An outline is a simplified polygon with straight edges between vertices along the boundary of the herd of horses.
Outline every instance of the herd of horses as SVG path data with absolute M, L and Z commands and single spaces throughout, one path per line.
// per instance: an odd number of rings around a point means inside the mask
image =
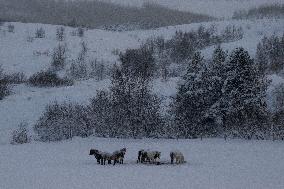
M 126 148 L 122 148 L 122 149 L 115 151 L 112 153 L 105 152 L 95 149 L 90 149 L 90 151 L 89 155 L 94 155 L 96 159 L 98 164 L 104 165 L 108 164 L 112 164 L 112 160 L 114 166 L 116 163 L 123 164 L 125 155 L 126 153 Z M 161 154 L 161 152 L 157 151 L 143 150 L 143 149 L 138 151 L 138 154 L 137 163 L 147 163 L 160 165 L 161 164 L 160 160 Z M 184 155 L 179 151 L 172 151 L 174 152 L 170 152 L 171 165 L 175 162 L 177 164 L 181 164 L 186 162 L 184 159 Z

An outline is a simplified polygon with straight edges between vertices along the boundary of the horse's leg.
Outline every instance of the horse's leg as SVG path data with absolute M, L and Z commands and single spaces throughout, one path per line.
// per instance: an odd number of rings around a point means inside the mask
M 174 160 L 174 154 L 172 153 L 170 153 L 171 160 L 171 164 L 173 164 Z

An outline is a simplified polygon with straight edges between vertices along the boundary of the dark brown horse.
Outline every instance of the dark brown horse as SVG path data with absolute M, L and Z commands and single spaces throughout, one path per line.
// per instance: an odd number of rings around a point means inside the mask
M 97 160 L 98 165 L 99 164 L 103 164 L 103 157 L 100 151 L 96 149 L 90 149 L 90 151 L 89 155 L 94 155 Z

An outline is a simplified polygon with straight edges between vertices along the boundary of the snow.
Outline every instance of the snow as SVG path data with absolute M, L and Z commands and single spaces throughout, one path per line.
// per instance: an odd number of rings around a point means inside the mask
M 92 138 L 82 139 L 76 138 L 70 141 L 55 143 L 36 143 L 21 145 L 0 145 L 1 156 L 0 157 L 0 189 L 15 189 L 20 188 L 25 189 L 54 188 L 69 189 L 74 188 L 78 189 L 93 188 L 110 189 L 129 188 L 138 189 L 142 188 L 157 189 L 170 189 L 174 188 L 179 189 L 189 188 L 204 189 L 208 188 L 217 189 L 217 188 L 232 189 L 246 188 L 255 189 L 265 189 L 269 188 L 280 189 L 284 188 L 284 160 L 283 141 L 271 142 L 273 141 L 254 141 L 232 140 L 226 141 L 222 139 L 190 140 L 181 140 L 145 139 L 137 140 Z M 173 150 L 178 150 L 184 153 L 187 163 L 179 165 L 152 165 L 136 164 L 137 154 L 138 150 L 145 148 L 161 151 L 161 161 L 166 162 L 170 162 L 169 152 Z M 126 146 L 127 150 L 124 165 L 98 165 L 94 157 L 88 155 L 90 148 L 96 148 L 111 152 Z

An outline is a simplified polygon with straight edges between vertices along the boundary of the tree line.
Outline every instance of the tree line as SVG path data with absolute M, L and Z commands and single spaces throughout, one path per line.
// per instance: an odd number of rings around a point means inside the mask
M 150 46 L 145 45 L 138 49 L 129 49 L 119 55 L 120 64 L 115 64 L 112 70 L 111 85 L 108 90 L 98 91 L 96 95 L 87 106 L 76 104 L 52 104 L 48 106 L 44 114 L 33 128 L 41 141 L 53 141 L 71 138 L 75 136 L 86 137 L 92 135 L 103 137 L 136 138 L 150 137 L 155 138 L 192 138 L 215 137 L 253 139 L 284 139 L 283 117 L 284 85 L 276 87 L 274 102 L 277 106 L 277 111 L 271 111 L 268 107 L 266 94 L 269 83 L 266 73 L 262 69 L 257 58 L 253 59 L 245 49 L 241 47 L 229 52 L 223 50 L 220 45 L 216 46 L 211 59 L 205 60 L 199 51 L 195 51 L 191 57 L 183 61 L 187 69 L 180 79 L 176 94 L 171 100 L 169 107 L 165 111 L 161 105 L 163 100 L 151 91 L 156 87 L 152 83 L 156 73 L 159 60 Z

